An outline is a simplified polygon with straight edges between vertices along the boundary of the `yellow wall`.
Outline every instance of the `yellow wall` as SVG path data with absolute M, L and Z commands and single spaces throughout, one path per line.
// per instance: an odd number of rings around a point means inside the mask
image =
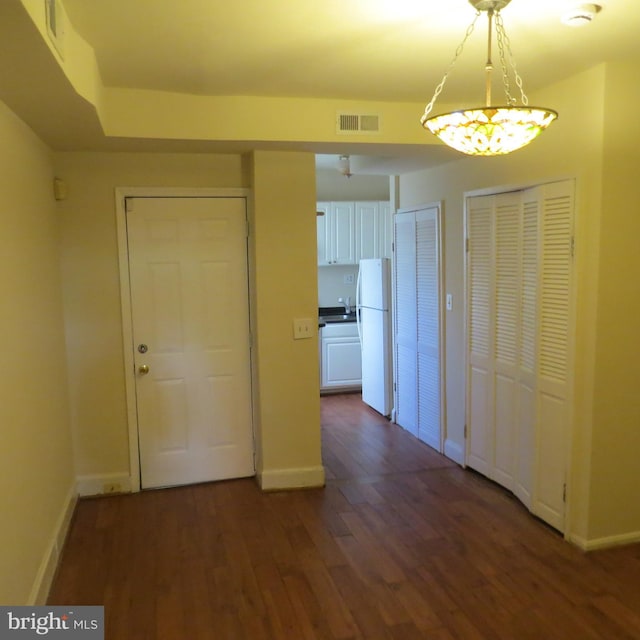
M 254 185 L 254 219 L 252 225 L 254 318 L 259 369 L 256 381 L 258 444 L 262 453 L 260 470 L 287 470 L 313 467 L 316 478 L 320 475 L 319 422 L 316 339 L 292 342 L 292 317 L 316 317 L 315 207 L 314 158 L 312 154 L 262 152 L 249 159 L 236 155 L 100 153 L 58 153 L 55 157 L 56 172 L 68 185 L 69 198 L 61 204 L 63 231 L 63 274 L 70 391 L 77 472 L 83 482 L 114 475 L 128 476 L 129 458 L 114 191 L 117 186 L 186 187 L 240 187 Z
M 251 167 L 254 198 L 252 251 L 255 295 L 254 300 L 257 377 L 260 382 L 259 418 L 261 440 L 258 463 L 259 478 L 263 487 L 321 485 L 325 481 L 320 452 L 320 416 L 318 371 L 315 167 L 314 155 L 307 153 L 254 152 Z M 313 338 L 293 341 L 293 318 L 309 318 L 313 327 Z
M 0 330 L 3 340 L 0 374 L 0 426 L 3 438 L 0 453 L 0 512 L 4 515 L 0 531 L 0 604 L 25 604 L 43 600 L 46 593 L 38 592 L 39 582 L 50 580 L 61 540 L 57 539 L 73 497 L 74 480 L 62 318 L 63 314 L 59 262 L 59 217 L 52 190 L 53 172 L 50 152 L 16 116 L 0 102 L 0 169 L 1 219 L 0 284 L 2 307 Z
M 445 292 L 453 294 L 453 310 L 446 313 L 446 384 L 447 438 L 449 446 L 465 448 L 463 435 L 465 398 L 463 209 L 465 192 L 492 187 L 515 187 L 575 177 L 577 188 L 576 243 L 577 311 L 580 320 L 576 331 L 575 430 L 572 438 L 573 472 L 569 482 L 571 507 L 568 530 L 580 538 L 587 539 L 590 497 L 591 423 L 592 419 L 591 396 L 594 372 L 594 336 L 599 234 L 599 220 L 601 203 L 604 87 L 605 69 L 602 65 L 531 97 L 532 104 L 548 105 L 559 110 L 560 117 L 547 132 L 529 146 L 508 156 L 492 158 L 465 158 L 432 170 L 400 176 L 400 207 L 407 207 L 443 200 L 444 232 Z M 640 530 L 640 520 L 635 529 Z
M 62 265 L 69 372 L 69 381 L 77 474 L 82 477 L 129 473 L 129 452 L 125 390 L 114 189 L 119 186 L 198 187 L 242 187 L 241 158 L 235 155 L 196 155 L 100 153 L 58 153 L 55 157 L 56 174 L 67 183 L 68 199 L 60 203 L 62 231 Z
M 640 452 L 640 296 L 640 208 L 638 196 L 638 172 L 640 168 L 640 127 L 635 108 L 640 98 L 640 88 L 637 82 L 637 65 L 611 64 L 607 66 L 606 84 L 603 191 L 601 224 L 597 323 L 596 370 L 594 391 L 592 485 L 592 505 L 589 521 L 590 536 L 599 539 L 640 529 L 640 464 L 637 457 Z

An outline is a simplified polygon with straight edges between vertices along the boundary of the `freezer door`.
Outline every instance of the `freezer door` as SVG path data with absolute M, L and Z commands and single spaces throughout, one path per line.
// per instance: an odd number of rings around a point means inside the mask
M 358 306 L 384 310 L 390 309 L 390 259 L 368 259 L 366 260 L 361 260 L 359 266 L 359 293 Z
M 392 391 L 391 342 L 389 312 L 365 308 L 361 308 L 362 369 L 362 400 L 384 416 L 390 415 L 392 407 Z

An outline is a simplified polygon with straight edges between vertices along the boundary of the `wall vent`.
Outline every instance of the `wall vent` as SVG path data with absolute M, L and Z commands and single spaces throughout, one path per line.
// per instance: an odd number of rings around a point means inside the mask
M 376 114 L 363 114 L 342 112 L 338 112 L 336 123 L 336 132 L 344 134 L 375 134 L 380 132 L 380 116 Z

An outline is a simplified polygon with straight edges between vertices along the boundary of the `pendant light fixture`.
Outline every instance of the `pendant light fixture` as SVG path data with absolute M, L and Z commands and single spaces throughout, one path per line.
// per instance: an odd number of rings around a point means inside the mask
M 546 108 L 531 107 L 524 92 L 521 78 L 516 69 L 509 39 L 506 33 L 500 12 L 511 0 L 468 0 L 476 10 L 476 16 L 468 28 L 462 42 L 458 47 L 454 57 L 426 108 L 421 120 L 422 126 L 438 137 L 447 145 L 468 155 L 489 156 L 508 154 L 528 144 L 553 122 L 558 116 L 557 112 Z M 486 106 L 469 108 L 434 116 L 430 115 L 434 105 L 444 86 L 450 72 L 460 56 L 467 39 L 471 36 L 481 12 L 486 12 L 488 19 L 488 54 L 486 66 Z M 494 23 L 507 105 L 495 106 L 491 104 L 491 82 L 493 69 L 492 56 L 492 42 Z M 506 58 L 507 52 L 515 83 L 520 91 L 522 106 L 516 106 L 516 98 L 512 97 Z
M 350 159 L 350 155 L 340 155 L 338 162 L 338 169 L 341 174 L 349 179 L 353 175 L 351 172 Z

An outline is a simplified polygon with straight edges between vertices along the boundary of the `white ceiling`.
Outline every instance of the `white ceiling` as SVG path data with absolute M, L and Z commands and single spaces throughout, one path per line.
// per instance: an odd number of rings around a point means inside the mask
M 150 89 L 197 94 L 308 97 L 428 103 L 476 11 L 466 0 L 239 0 L 232 2 L 210 0 L 62 0 L 74 29 L 95 49 L 102 80 L 106 86 Z M 570 28 L 559 20 L 568 9 L 581 3 L 568 0 L 514 0 L 501 12 L 525 88 L 528 94 L 605 61 L 622 58 L 640 61 L 640 3 L 636 0 L 601 0 L 602 11 L 587 28 Z M 484 102 L 484 67 L 486 59 L 486 18 L 482 15 L 443 91 L 441 101 L 480 104 Z M 352 155 L 353 170 L 366 173 L 413 170 L 424 164 L 450 160 L 449 150 L 431 144 L 428 155 L 418 149 L 386 149 L 374 158 Z M 319 165 L 338 161 L 334 154 L 318 158 Z M 341 153 L 354 153 L 346 147 Z

